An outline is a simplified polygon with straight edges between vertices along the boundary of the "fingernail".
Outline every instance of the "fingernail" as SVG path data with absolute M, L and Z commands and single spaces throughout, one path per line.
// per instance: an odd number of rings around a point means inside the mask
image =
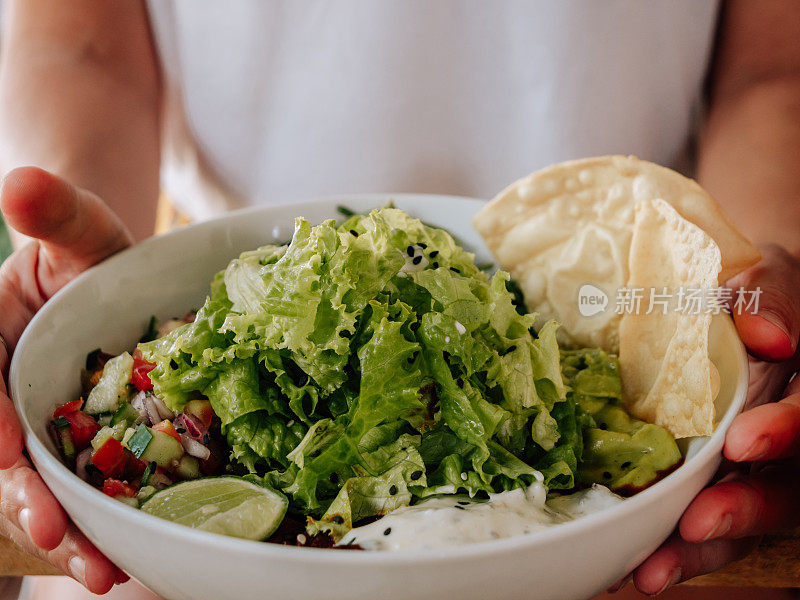
M 715 526 L 701 541 L 706 541 L 710 539 L 722 537 L 723 536 L 730 531 L 732 524 L 732 515 L 728 512 L 719 520 Z
M 752 461 L 757 460 L 766 455 L 770 448 L 770 441 L 766 436 L 761 436 L 755 440 L 739 459 L 741 461 Z
M 72 556 L 68 562 L 68 569 L 73 578 L 79 581 L 80 583 L 85 584 L 85 576 L 86 564 L 84 559 L 78 556 Z
M 678 583 L 681 579 L 681 568 L 675 568 L 670 572 L 668 577 L 665 583 L 662 588 L 652 595 L 655 596 L 659 595 L 665 591 L 670 587 Z
M 30 518 L 31 512 L 29 508 L 22 508 L 18 514 L 18 520 L 22 529 L 24 530 L 26 534 L 30 537 Z
M 614 584 L 608 588 L 607 593 L 615 593 L 619 591 L 627 585 L 631 581 L 633 577 L 633 572 L 629 573 Z

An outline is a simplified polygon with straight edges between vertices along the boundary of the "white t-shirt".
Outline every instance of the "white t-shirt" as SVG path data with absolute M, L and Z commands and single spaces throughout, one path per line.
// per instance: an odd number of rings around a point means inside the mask
M 685 167 L 712 45 L 717 13 L 717 0 L 547 0 L 535 1 L 383 0 L 366 1 L 151 0 L 150 13 L 167 82 L 163 186 L 179 206 L 196 218 L 242 204 L 285 201 L 352 192 L 433 192 L 489 197 L 513 180 L 554 161 L 611 153 L 633 154 L 668 166 Z

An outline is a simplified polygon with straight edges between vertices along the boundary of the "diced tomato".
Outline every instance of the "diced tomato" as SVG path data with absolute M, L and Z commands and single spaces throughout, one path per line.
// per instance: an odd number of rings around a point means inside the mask
M 171 436 L 179 442 L 181 442 L 180 436 L 172 424 L 169 420 L 165 420 L 152 426 L 152 430 L 161 432 Z
M 131 452 L 126 447 L 126 455 L 127 459 L 124 471 L 126 478 L 131 479 L 135 479 L 139 477 L 144 473 L 147 463 L 139 459 Z
M 132 372 L 131 382 L 139 391 L 149 391 L 153 389 L 153 385 L 149 377 L 149 372 L 156 367 L 155 363 L 150 363 L 144 359 L 140 350 L 136 349 L 133 355 L 134 362 Z
M 183 321 L 186 323 L 193 323 L 196 319 L 197 312 L 193 311 L 188 311 L 185 316 L 184 314 Z
M 91 458 L 91 462 L 96 468 L 100 470 L 105 477 L 112 477 L 121 476 L 125 469 L 127 462 L 127 457 L 125 452 L 125 448 L 119 441 L 110 436 L 94 453 Z
M 136 491 L 134 487 L 125 482 L 112 478 L 107 478 L 103 485 L 102 492 L 107 495 L 113 497 L 122 496 L 131 497 L 135 496 Z
M 99 428 L 98 422 L 91 415 L 79 410 L 77 411 L 68 413 L 63 415 L 69 422 L 73 441 L 78 451 L 82 450 L 88 446 Z
M 78 411 L 82 408 L 83 404 L 83 399 L 78 399 L 64 404 L 60 406 L 54 411 L 53 416 L 55 419 Z

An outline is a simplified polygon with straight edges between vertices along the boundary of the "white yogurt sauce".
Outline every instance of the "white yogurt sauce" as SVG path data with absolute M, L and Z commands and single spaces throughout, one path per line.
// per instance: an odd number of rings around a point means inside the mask
M 621 498 L 603 486 L 596 485 L 586 490 L 546 501 L 546 487 L 535 481 L 527 490 L 517 489 L 492 495 L 488 501 L 470 500 L 464 497 L 442 497 L 429 499 L 412 506 L 401 507 L 371 524 L 355 528 L 342 538 L 339 544 L 357 544 L 367 550 L 433 549 L 527 534 L 588 514 L 597 512 L 620 502 Z

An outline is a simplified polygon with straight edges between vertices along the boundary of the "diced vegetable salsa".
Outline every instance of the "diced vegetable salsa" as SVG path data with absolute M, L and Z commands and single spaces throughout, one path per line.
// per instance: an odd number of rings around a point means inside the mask
M 105 494 L 136 506 L 154 492 L 179 481 L 224 473 L 228 460 L 224 453 L 219 421 L 207 399 L 197 397 L 187 404 L 183 412 L 173 413 L 154 393 L 148 373 L 156 366 L 144 359 L 139 350 L 114 357 L 97 350 L 87 355 L 86 368 L 81 377 L 84 397 L 66 403 L 56 408 L 50 426 L 51 434 L 62 456 L 81 478 L 102 490 Z M 193 320 L 194 312 L 180 320 L 181 325 Z M 155 339 L 159 330 L 155 329 L 150 339 Z

